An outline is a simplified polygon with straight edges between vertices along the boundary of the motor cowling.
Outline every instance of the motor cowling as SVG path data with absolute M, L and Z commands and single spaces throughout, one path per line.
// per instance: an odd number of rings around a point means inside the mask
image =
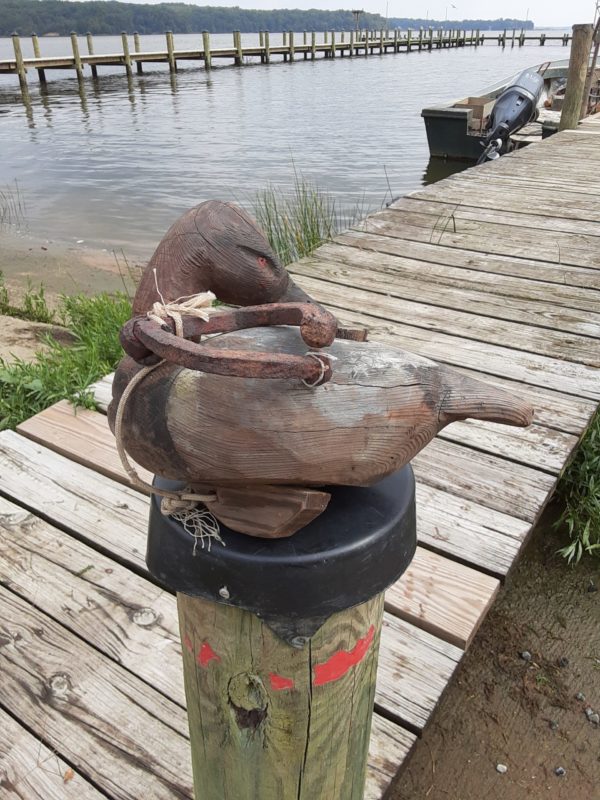
M 518 76 L 514 82 L 503 91 L 497 99 L 489 117 L 482 144 L 486 149 L 482 157 L 497 157 L 499 150 L 505 149 L 510 136 L 535 119 L 537 112 L 537 106 L 543 90 L 544 82 L 542 75 L 532 70 L 526 70 Z M 489 150 L 493 144 L 494 155 L 490 155 Z

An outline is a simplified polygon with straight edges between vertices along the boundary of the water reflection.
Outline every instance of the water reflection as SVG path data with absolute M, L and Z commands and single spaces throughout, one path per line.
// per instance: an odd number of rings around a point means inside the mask
M 472 163 L 465 161 L 433 157 L 430 158 L 422 177 L 422 181 L 423 185 L 429 185 L 464 170 L 472 165 Z
M 88 77 L 80 84 L 73 78 L 51 77 L 43 88 L 32 80 L 26 97 L 20 98 L 16 80 L 0 76 L 1 143 L 0 187 L 18 180 L 26 200 L 32 233 L 44 236 L 84 239 L 89 246 L 135 248 L 156 238 L 181 211 L 204 199 L 217 198 L 249 204 L 257 191 L 271 182 L 284 191 L 292 191 L 295 170 L 332 195 L 341 214 L 349 214 L 356 205 L 379 208 L 384 201 L 464 169 L 465 163 L 429 159 L 421 107 L 460 95 L 475 94 L 483 87 L 540 59 L 538 48 L 508 49 L 490 47 L 392 55 L 370 59 L 332 59 L 238 68 L 218 66 L 209 72 L 194 68 L 171 74 L 164 65 L 145 65 L 144 73 L 127 78 L 123 69 L 103 70 L 96 79 Z M 543 54 L 548 60 L 564 57 L 565 49 L 547 47 Z

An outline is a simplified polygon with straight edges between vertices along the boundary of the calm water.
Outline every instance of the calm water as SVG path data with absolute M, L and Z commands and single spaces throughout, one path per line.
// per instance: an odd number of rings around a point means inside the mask
M 146 253 L 180 212 L 203 199 L 218 198 L 247 203 L 256 191 L 271 182 L 287 191 L 292 185 L 294 168 L 336 197 L 342 210 L 361 202 L 371 207 L 414 189 L 439 173 L 430 167 L 421 108 L 428 104 L 478 93 L 484 86 L 541 61 L 568 58 L 568 48 L 550 45 L 500 48 L 490 44 L 479 48 L 274 64 L 239 68 L 218 66 L 208 75 L 202 69 L 185 68 L 172 78 L 163 64 L 128 82 L 122 71 L 101 67 L 99 80 L 86 79 L 82 93 L 72 73 L 49 72 L 46 92 L 40 92 L 35 73 L 29 75 L 31 102 L 22 103 L 16 77 L 0 77 L 0 190 L 17 180 L 26 205 L 28 229 L 32 234 L 70 241 L 83 239 L 89 245 Z M 65 39 L 42 39 L 43 55 L 70 53 L 70 42 Z M 95 37 L 95 53 L 120 51 L 119 37 Z M 164 37 L 143 37 L 142 50 L 164 49 Z M 198 36 L 176 36 L 177 48 L 199 48 Z M 11 40 L 0 39 L 0 57 L 12 55 Z M 230 36 L 212 36 L 212 47 L 229 46 Z M 258 40 L 250 34 L 243 36 L 244 45 Z

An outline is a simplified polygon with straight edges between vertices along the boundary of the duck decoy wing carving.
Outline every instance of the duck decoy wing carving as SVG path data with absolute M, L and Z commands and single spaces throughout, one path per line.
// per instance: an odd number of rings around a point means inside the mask
M 238 501 L 246 491 L 250 509 L 252 493 L 279 486 L 302 487 L 327 491 L 328 485 L 370 485 L 403 466 L 444 427 L 454 421 L 473 418 L 520 426 L 529 425 L 533 412 L 528 404 L 503 391 L 421 357 L 377 343 L 358 343 L 336 339 L 326 351 L 334 364 L 330 381 L 310 390 L 298 380 L 230 377 L 191 370 L 165 363 L 148 376 L 141 391 L 131 396 L 124 421 L 125 444 L 135 461 L 165 477 L 184 479 L 192 485 L 236 488 Z M 285 327 L 231 332 L 212 340 L 216 351 L 241 350 L 301 355 L 308 349 L 297 328 Z M 130 360 L 115 379 L 115 400 L 138 367 Z M 243 517 L 238 510 L 228 518 Z

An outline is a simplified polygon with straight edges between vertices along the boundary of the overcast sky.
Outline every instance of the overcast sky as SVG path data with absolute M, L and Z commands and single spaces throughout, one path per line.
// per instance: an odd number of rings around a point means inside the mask
M 245 8 L 265 9 L 280 8 L 303 8 L 334 9 L 355 7 L 386 16 L 386 4 L 389 17 L 426 17 L 444 20 L 447 14 L 449 19 L 462 19 L 473 18 L 492 19 L 503 17 L 524 19 L 528 16 L 538 27 L 549 26 L 570 26 L 575 23 L 591 22 L 594 16 L 595 0 L 524 0 L 504 0 L 500 2 L 490 2 L 490 0 L 458 0 L 453 4 L 440 0 L 386 0 L 355 0 L 347 5 L 339 0 L 183 0 L 201 5 L 239 6 Z M 132 2 L 158 3 L 166 0 L 127 0 Z

